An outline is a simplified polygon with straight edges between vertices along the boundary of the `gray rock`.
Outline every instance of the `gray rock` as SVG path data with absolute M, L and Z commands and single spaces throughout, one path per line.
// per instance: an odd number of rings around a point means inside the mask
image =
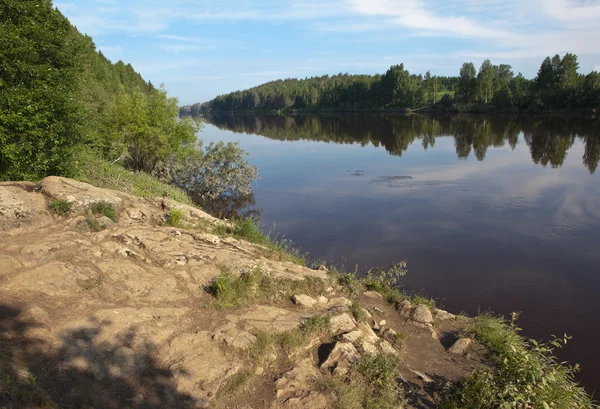
M 342 335 L 342 339 L 343 339 L 354 344 L 364 336 L 362 332 L 360 330 L 356 330 Z
M 472 342 L 472 339 L 468 338 L 459 338 L 448 350 L 448 352 L 454 354 L 459 355 L 463 355 Z
M 383 296 L 379 293 L 375 291 L 367 291 L 363 293 L 364 296 L 371 299 L 383 299 Z
M 321 366 L 321 368 L 333 370 L 334 375 L 341 376 L 346 374 L 350 368 L 352 364 L 360 359 L 360 355 L 352 343 L 346 342 L 337 342 L 327 359 Z
M 337 315 L 330 318 L 330 326 L 331 330 L 334 335 L 351 331 L 356 328 L 356 322 L 349 314 L 345 313 L 343 314 Z
M 380 347 L 383 353 L 390 354 L 396 356 L 398 355 L 398 351 L 396 351 L 393 347 L 388 341 L 384 340 L 380 342 Z
M 409 317 L 412 310 L 412 304 L 407 300 L 403 300 L 405 301 L 400 302 L 398 306 L 398 310 L 400 314 L 404 316 Z
M 417 322 L 421 323 L 425 323 L 425 324 L 434 322 L 433 321 L 433 317 L 428 307 L 424 305 L 418 305 L 415 309 L 412 314 L 412 319 Z
M 361 346 L 365 353 L 369 354 L 373 354 L 373 355 L 378 353 L 377 347 L 373 344 L 367 341 L 363 341 L 365 342 L 362 342 Z
M 318 301 L 309 296 L 302 294 L 298 295 L 294 295 L 293 300 L 296 305 L 299 305 L 305 307 L 313 307 L 317 302 Z

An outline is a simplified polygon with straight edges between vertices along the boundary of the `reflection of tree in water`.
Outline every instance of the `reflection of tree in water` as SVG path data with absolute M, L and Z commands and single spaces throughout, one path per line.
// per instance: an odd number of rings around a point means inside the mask
M 476 160 L 484 161 L 489 147 L 501 147 L 508 143 L 512 150 L 516 148 L 521 132 L 529 147 L 534 163 L 558 167 L 562 165 L 569 149 L 578 136 L 585 145 L 584 164 L 592 173 L 596 170 L 600 158 L 598 143 L 598 120 L 591 118 L 565 117 L 544 117 L 532 118 L 501 116 L 484 116 L 462 115 L 446 116 L 363 114 L 354 115 L 312 115 L 284 116 L 219 115 L 210 119 L 213 124 L 222 129 L 261 135 L 278 140 L 308 140 L 367 145 L 382 146 L 392 155 L 401 156 L 415 140 L 420 140 L 424 149 L 434 146 L 437 137 L 453 137 L 457 155 L 461 159 L 467 159 L 473 149 Z
M 246 218 L 259 219 L 262 212 L 262 209 L 257 208 L 254 194 L 253 193 L 249 195 L 237 194 L 227 194 L 221 195 L 212 200 L 205 200 L 200 197 L 192 195 L 192 201 L 210 214 L 216 217 L 229 219 Z

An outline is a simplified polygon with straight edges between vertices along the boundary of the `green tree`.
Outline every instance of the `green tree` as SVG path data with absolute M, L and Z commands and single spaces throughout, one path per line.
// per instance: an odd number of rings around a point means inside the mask
M 50 0 L 3 0 L 0 11 L 0 179 L 38 179 L 48 175 L 68 175 L 72 170 L 74 149 L 82 139 L 80 121 L 82 110 L 75 98 L 79 82 L 81 41 L 78 34 L 65 18 L 53 8 Z
M 159 161 L 164 161 L 174 156 L 178 157 L 186 155 L 195 148 L 197 128 L 192 120 L 179 120 L 178 115 L 179 111 L 177 98 L 168 98 L 166 90 L 162 88 L 148 93 L 138 90 L 128 93 L 123 91 L 117 96 L 111 112 L 109 131 L 111 145 L 117 147 L 125 158 L 126 166 L 133 170 L 151 173 Z
M 486 104 L 493 99 L 494 68 L 489 60 L 487 58 L 482 64 L 479 71 L 477 78 L 477 93 L 479 101 Z
M 476 71 L 474 65 L 471 63 L 464 63 L 460 70 L 457 94 L 457 100 L 464 103 L 470 103 L 475 101 L 477 82 L 476 77 Z

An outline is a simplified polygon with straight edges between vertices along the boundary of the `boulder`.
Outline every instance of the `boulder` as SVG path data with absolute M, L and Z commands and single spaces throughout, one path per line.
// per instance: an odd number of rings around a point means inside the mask
M 349 332 L 356 328 L 356 321 L 349 314 L 345 313 L 343 314 L 337 315 L 330 318 L 330 328 L 333 335 L 337 335 L 341 333 Z
M 457 355 L 463 355 L 472 342 L 472 339 L 468 338 L 459 338 L 448 350 L 448 352 Z
M 379 293 L 375 291 L 365 291 L 367 292 L 363 292 L 363 295 L 368 298 L 375 300 L 379 300 L 383 299 L 383 296 Z
M 302 294 L 298 294 L 300 295 L 294 295 L 293 298 L 293 302 L 297 305 L 299 305 L 303 307 L 313 307 L 317 302 L 318 301 L 309 296 Z
M 360 359 L 360 355 L 352 343 L 346 342 L 338 342 L 331 351 L 326 361 L 321 366 L 321 368 L 332 370 L 334 375 L 341 376 L 346 374 L 354 362 L 358 361 Z
M 412 319 L 417 322 L 421 323 L 428 324 L 433 322 L 433 317 L 428 307 L 424 305 L 418 305 L 414 310 L 412 314 Z
M 380 342 L 380 347 L 383 353 L 388 354 L 390 354 L 396 356 L 398 355 L 398 353 L 388 341 L 384 340 Z

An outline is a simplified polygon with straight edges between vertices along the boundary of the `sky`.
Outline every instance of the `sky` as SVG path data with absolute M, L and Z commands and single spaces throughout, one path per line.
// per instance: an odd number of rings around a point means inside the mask
M 80 31 L 92 36 L 98 48 L 113 62 L 120 60 L 132 64 L 146 80 L 165 85 L 170 95 L 178 97 L 182 105 L 207 101 L 218 95 L 245 89 L 276 79 L 299 78 L 336 73 L 365 74 L 384 73 L 391 65 L 403 63 L 410 72 L 424 73 L 429 69 L 433 75 L 457 75 L 463 62 L 471 61 L 478 67 L 486 57 L 496 64 L 511 64 L 515 73 L 521 72 L 527 77 L 534 77 L 544 57 L 571 51 L 579 55 L 580 73 L 600 69 L 600 0 L 264 0 L 263 0 L 55 0 L 55 5 Z

